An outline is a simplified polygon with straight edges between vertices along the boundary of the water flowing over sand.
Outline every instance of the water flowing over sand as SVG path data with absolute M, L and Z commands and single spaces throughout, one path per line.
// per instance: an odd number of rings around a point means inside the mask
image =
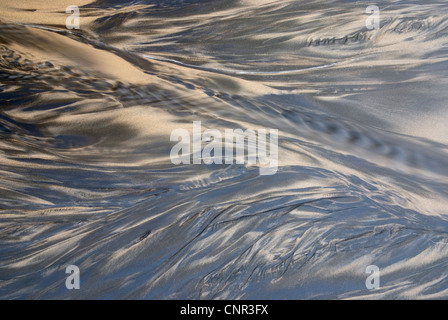
M 365 24 L 369 2 L 336 0 L 330 1 L 179 0 L 15 1 L 0 0 L 0 299 L 383 299 L 448 298 L 448 4 L 444 1 L 376 1 L 380 11 L 380 28 L 370 30 Z M 201 121 L 203 129 L 278 129 L 278 171 L 272 175 L 260 175 L 257 164 L 174 165 L 170 160 L 171 132 L 180 127 L 191 131 L 193 121 Z M 66 289 L 66 266 L 75 264 L 80 270 L 80 290 Z M 80 6 L 80 29 L 66 29 L 66 6 Z M 379 266 L 381 288 L 366 289 L 366 266 Z

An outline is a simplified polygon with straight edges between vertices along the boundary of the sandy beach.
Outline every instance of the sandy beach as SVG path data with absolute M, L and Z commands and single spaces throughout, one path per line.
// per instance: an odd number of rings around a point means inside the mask
M 448 295 L 448 133 L 447 120 L 448 6 L 438 1 L 378 1 L 378 27 L 368 27 L 374 13 L 366 13 L 367 3 L 356 1 L 89 1 L 0 1 L 0 299 L 446 299 Z M 68 29 L 66 8 L 72 4 L 79 8 L 80 29 Z M 76 266 L 80 276 L 79 289 L 67 286 L 67 266 Z M 377 270 L 379 285 L 368 286 L 370 270 Z M 240 142 L 224 138 L 239 132 L 246 136 Z M 260 174 L 269 164 L 276 167 L 270 174 Z

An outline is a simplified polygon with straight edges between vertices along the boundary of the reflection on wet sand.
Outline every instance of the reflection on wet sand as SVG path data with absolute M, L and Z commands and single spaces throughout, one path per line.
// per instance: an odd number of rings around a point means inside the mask
M 379 3 L 382 23 L 377 31 L 366 28 L 366 5 L 348 1 L 143 1 L 51 1 L 0 1 L 0 241 L 0 298 L 24 298 L 271 299 L 323 298 L 447 298 L 447 149 L 448 133 L 446 123 L 447 6 L 436 1 L 417 6 L 416 1 Z M 175 143 L 169 139 L 175 129 L 190 130 L 193 122 L 200 120 L 203 130 L 278 129 L 278 169 L 274 175 L 260 175 L 258 164 L 173 164 L 169 154 Z M 66 290 L 65 269 L 70 264 L 81 268 L 81 290 Z M 381 273 L 381 288 L 373 290 L 365 288 L 366 266 L 377 265 Z M 66 30 L 67 5 L 80 6 L 81 29 Z

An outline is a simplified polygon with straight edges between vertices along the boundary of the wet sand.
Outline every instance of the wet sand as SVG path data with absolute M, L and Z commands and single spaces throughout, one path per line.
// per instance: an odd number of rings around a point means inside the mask
M 10 299 L 447 299 L 448 130 L 446 125 L 448 6 L 433 0 L 420 6 L 416 1 L 380 3 L 381 29 L 367 30 L 364 3 L 341 1 L 318 1 L 311 4 L 300 1 L 157 2 L 83 1 L 0 1 L 0 298 Z M 193 121 L 201 121 L 203 130 L 214 129 L 224 133 L 226 129 L 278 129 L 279 170 L 271 176 L 259 175 L 259 164 L 174 165 L 170 158 L 170 134 L 176 129 L 192 130 Z M 67 30 L 65 7 L 76 4 L 81 8 L 81 30 Z M 67 290 L 65 269 L 70 264 L 81 268 L 81 290 Z M 373 291 L 366 288 L 366 266 L 377 265 L 381 274 L 381 287 Z

